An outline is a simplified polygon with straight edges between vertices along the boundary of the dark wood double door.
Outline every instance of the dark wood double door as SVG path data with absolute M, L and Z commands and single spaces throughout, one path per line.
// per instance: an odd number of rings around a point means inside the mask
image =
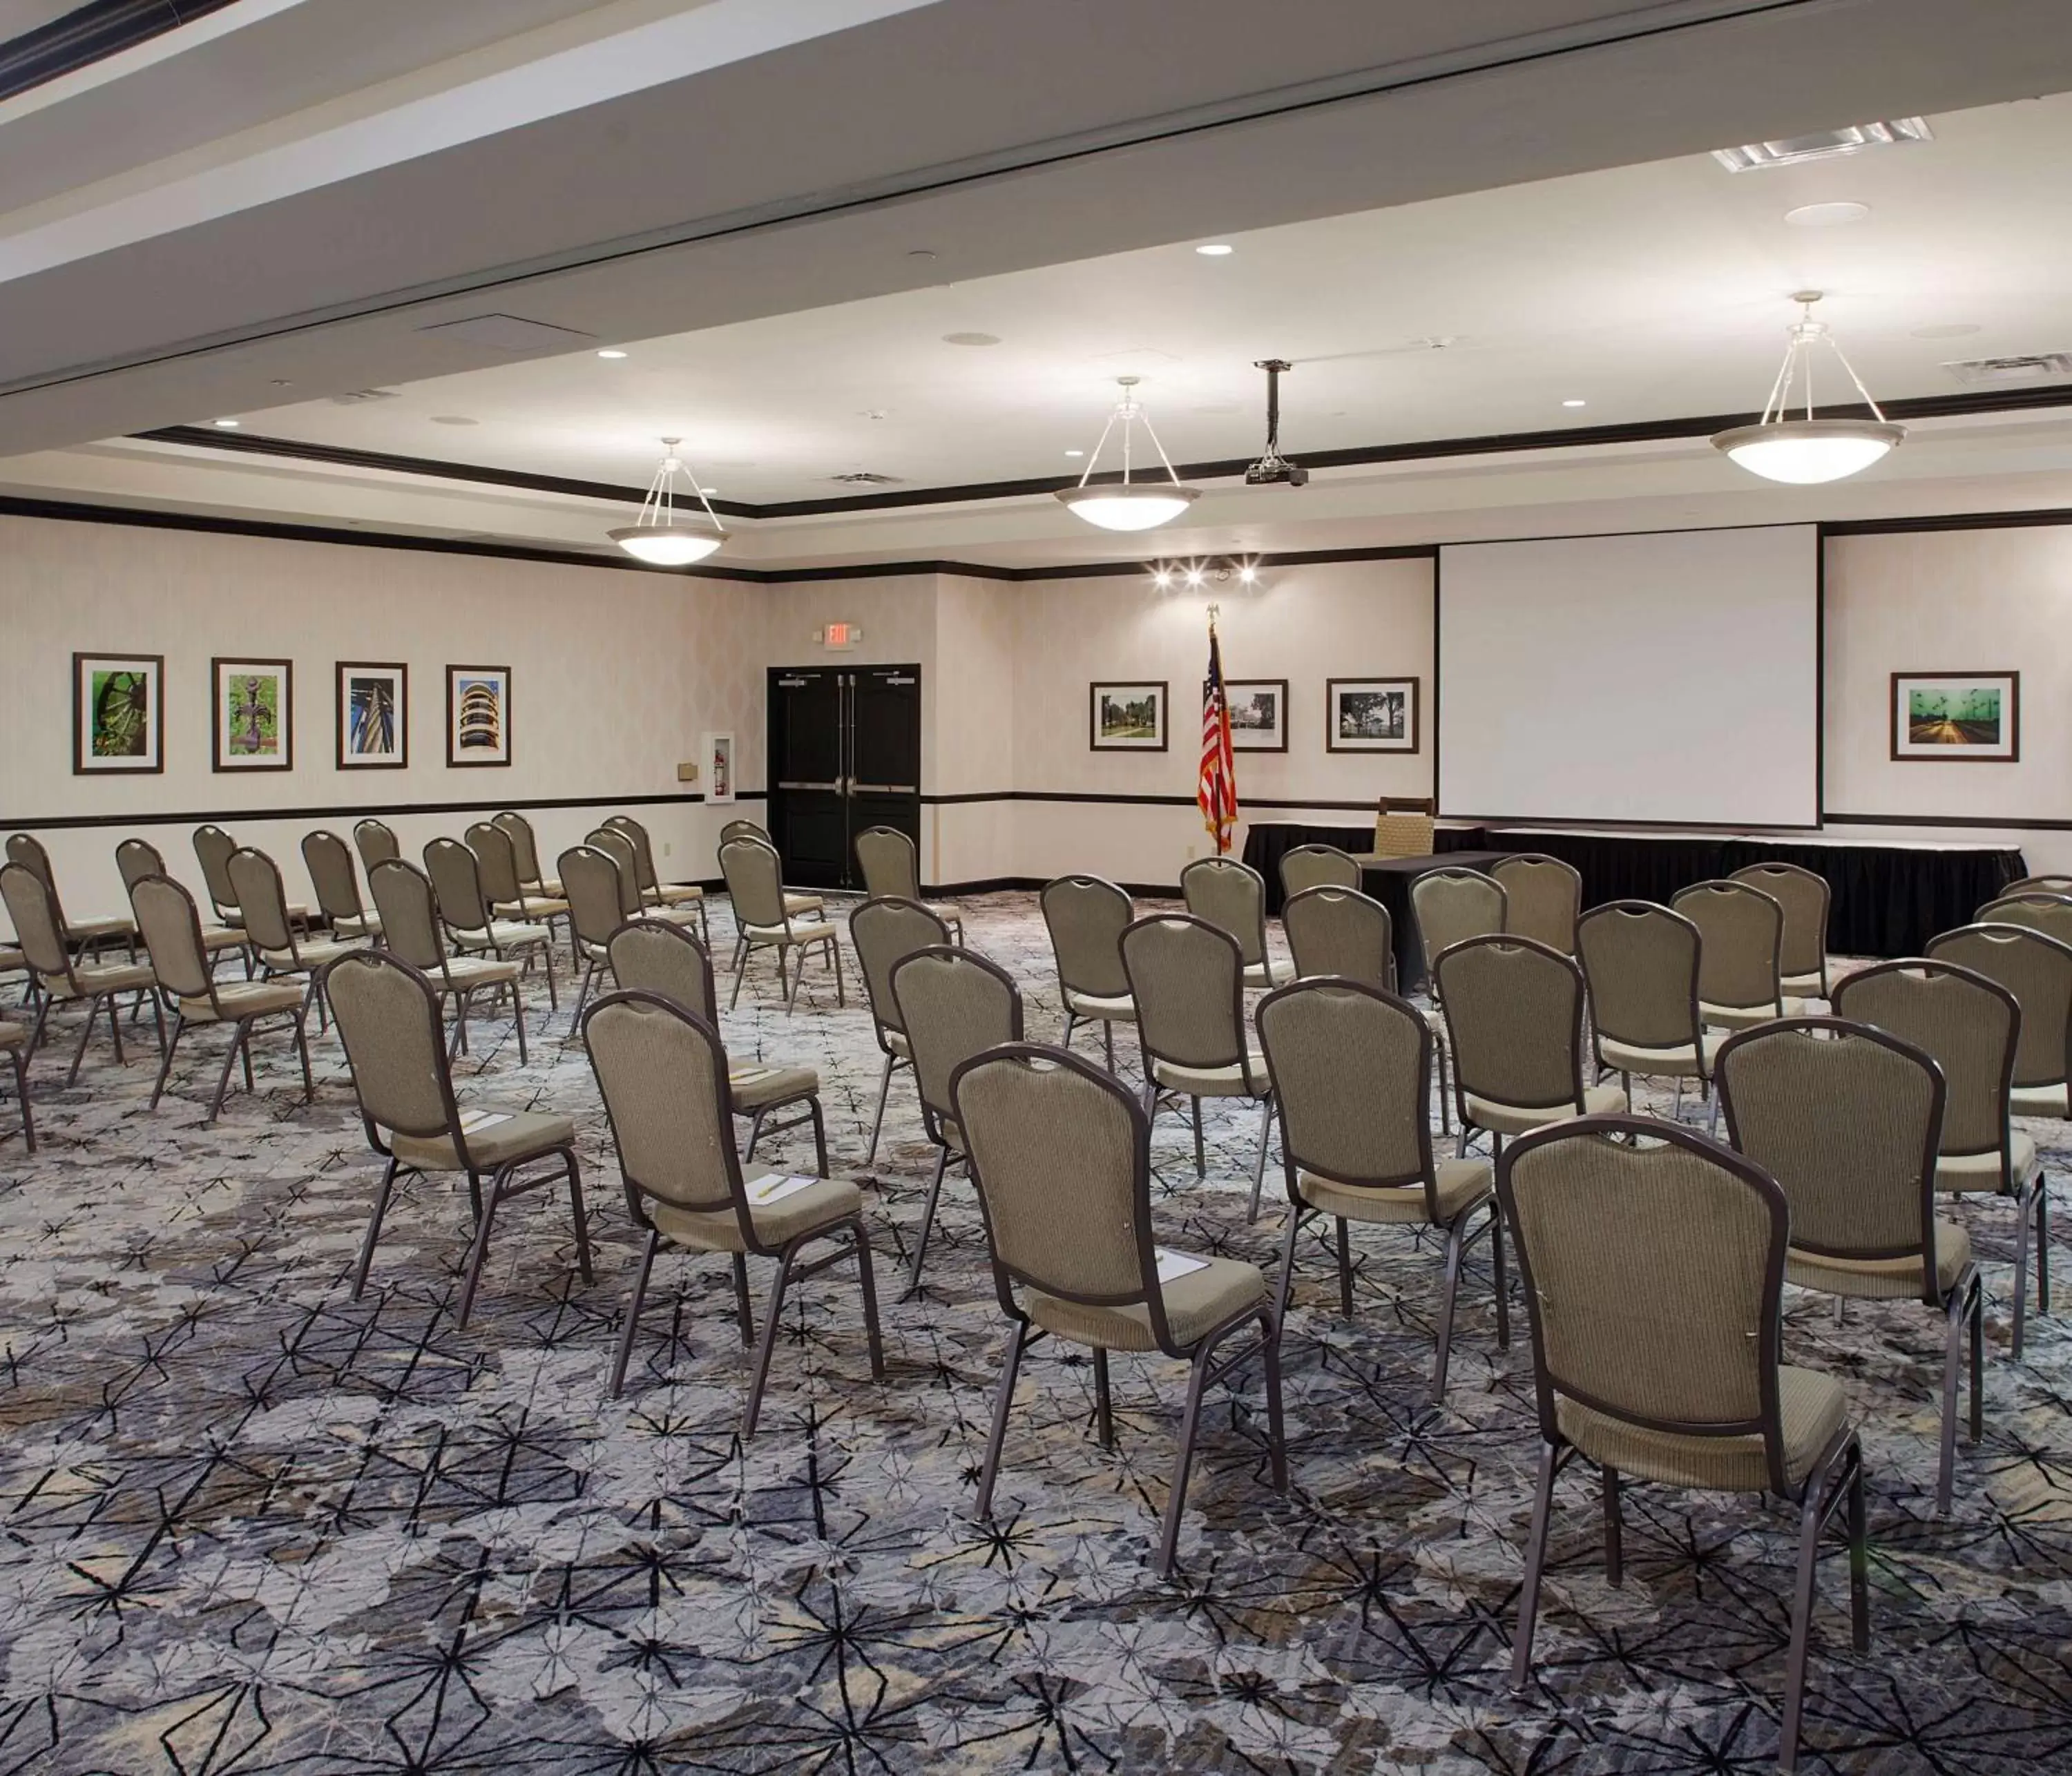
M 785 880 L 800 887 L 861 888 L 853 846 L 856 834 L 877 824 L 894 827 L 919 841 L 921 730 L 921 680 L 918 665 L 771 668 L 768 684 L 768 810 L 771 831 L 785 861 Z

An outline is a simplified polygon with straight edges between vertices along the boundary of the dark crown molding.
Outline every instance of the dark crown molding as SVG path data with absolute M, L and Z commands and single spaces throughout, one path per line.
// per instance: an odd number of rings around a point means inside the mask
M 11 97 L 221 9 L 232 0 L 89 0 L 45 26 L 0 43 L 0 100 Z

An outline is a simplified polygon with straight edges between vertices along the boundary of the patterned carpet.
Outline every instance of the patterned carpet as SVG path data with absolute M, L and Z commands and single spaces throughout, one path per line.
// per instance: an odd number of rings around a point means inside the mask
M 1514 1697 L 1505 1682 L 1536 1454 L 1528 1346 L 1496 1350 L 1486 1268 L 1470 1272 L 1445 1409 L 1424 1411 L 1437 1252 L 1399 1229 L 1359 1231 L 1358 1314 L 1344 1321 L 1322 1241 L 1306 1248 L 1286 1331 L 1293 1492 L 1268 1489 L 1256 1370 L 1207 1411 L 1174 1579 L 1151 1573 L 1185 1372 L 1166 1359 L 1116 1359 L 1119 1451 L 1093 1440 L 1092 1367 L 1046 1342 L 1025 1363 L 993 1527 L 968 1519 L 1003 1336 L 970 1187 L 952 1178 L 923 1298 L 896 1300 L 931 1159 L 903 1075 L 865 1196 L 886 1310 L 887 1379 L 871 1382 L 851 1272 L 814 1278 L 787 1313 L 758 1438 L 734 1437 L 746 1372 L 723 1260 L 660 1262 L 623 1400 L 602 1396 L 635 1248 L 587 1061 L 535 989 L 529 1067 L 503 1026 L 484 1026 L 458 1073 L 463 1103 L 550 1106 L 578 1117 L 599 1259 L 594 1286 L 576 1280 L 565 1196 L 542 1193 L 506 1211 L 470 1329 L 452 1322 L 468 1231 L 464 1192 L 426 1181 L 398 1198 L 360 1303 L 346 1289 L 376 1178 L 334 1038 L 315 1043 L 319 1091 L 306 1107 L 285 1042 L 261 1042 L 258 1090 L 199 1129 L 221 1038 L 191 1037 L 166 1103 L 146 1114 L 154 1058 L 117 1067 L 101 1035 L 76 1091 L 61 1084 L 72 1014 L 35 1069 L 43 1153 L 0 1144 L 0 1771 L 195 1776 L 240 1773 L 1111 1771 L 1528 1773 L 1762 1771 L 1774 1758 L 1795 1520 L 1753 1500 L 1630 1490 L 1623 1589 L 1603 1580 L 1596 1489 L 1579 1466 L 1560 1486 L 1536 1688 Z M 2025 1362 L 2006 1356 L 2012 1211 L 1991 1202 L 1967 1210 L 1992 1290 L 1985 1441 L 1959 1449 L 1955 1515 L 1932 1516 L 1939 1328 L 1919 1306 L 1788 1303 L 1787 1358 L 1840 1375 L 1864 1429 L 1872 1493 L 1873 1651 L 1849 1652 L 1840 1553 L 1823 1559 L 1802 1769 L 1972 1776 L 2072 1769 L 2072 1342 L 2066 1318 L 2033 1322 Z M 816 972 L 790 1018 L 767 979 L 725 1026 L 732 1052 L 819 1067 L 838 1171 L 861 1161 L 878 1063 L 853 974 L 845 1013 Z M 1162 1116 L 1154 1138 L 1165 1242 L 1273 1263 L 1280 1212 L 1244 1222 L 1256 1116 L 1211 1112 L 1209 1180 L 1197 1183 L 1183 1121 Z M 969 939 L 1025 982 L 1032 1035 L 1059 1029 L 1046 942 L 1030 896 L 970 902 Z M 2061 1179 L 2069 1145 L 2056 1124 L 2036 1128 Z M 811 1160 L 799 1136 L 772 1157 Z

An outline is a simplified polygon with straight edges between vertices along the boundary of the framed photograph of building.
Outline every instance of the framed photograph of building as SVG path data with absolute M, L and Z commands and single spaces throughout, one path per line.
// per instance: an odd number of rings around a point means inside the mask
M 292 769 L 292 662 L 284 660 L 217 659 L 212 661 L 212 740 L 214 771 Z
M 450 767 L 507 766 L 512 762 L 511 706 L 511 669 L 507 666 L 469 666 L 449 664 L 446 669 L 447 703 L 447 763 Z
M 1094 682 L 1090 687 L 1090 744 L 1092 750 L 1166 750 L 1168 744 L 1168 681 L 1132 681 L 1128 682 Z
M 1289 680 L 1256 680 L 1232 679 L 1226 681 L 1233 751 L 1287 751 L 1289 746 L 1287 722 Z
M 1891 675 L 1890 756 L 1893 761 L 1929 760 L 2013 763 L 2019 759 L 2019 673 L 2006 672 Z
M 75 774 L 156 773 L 163 771 L 163 656 L 73 654 L 72 716 Z
M 408 668 L 404 663 L 337 662 L 335 670 L 337 746 L 336 759 L 339 769 L 406 768 L 409 736 Z
M 1419 678 L 1414 677 L 1333 680 L 1327 680 L 1326 710 L 1327 750 L 1330 751 L 1414 753 L 1419 750 Z

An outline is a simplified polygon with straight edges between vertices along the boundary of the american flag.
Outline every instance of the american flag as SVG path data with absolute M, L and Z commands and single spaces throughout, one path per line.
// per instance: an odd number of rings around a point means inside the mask
M 1239 816 L 1230 717 L 1219 640 L 1213 614 L 1210 620 L 1207 675 L 1204 684 L 1201 756 L 1198 784 L 1198 800 L 1206 828 L 1215 840 L 1219 856 L 1228 850 L 1231 828 Z

